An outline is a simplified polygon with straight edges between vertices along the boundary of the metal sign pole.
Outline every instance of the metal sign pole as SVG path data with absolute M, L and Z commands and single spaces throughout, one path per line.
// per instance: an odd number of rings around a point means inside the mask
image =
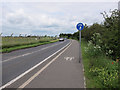
M 79 46 L 79 54 L 80 52 L 79 59 L 79 64 L 81 61 L 81 29 L 79 32 L 79 43 L 80 41 Z
M 81 30 L 83 30 L 84 26 L 82 23 L 78 23 L 76 27 L 79 31 L 79 43 L 80 41 L 79 46 L 79 54 L 80 52 L 79 57 L 79 63 L 80 63 L 82 58 L 81 53 Z

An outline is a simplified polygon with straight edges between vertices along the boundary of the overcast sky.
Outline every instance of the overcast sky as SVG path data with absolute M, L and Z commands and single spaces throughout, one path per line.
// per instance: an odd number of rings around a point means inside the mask
M 3 10 L 2 17 L 2 24 L 0 19 L 0 28 L 1 26 L 2 25 L 2 31 L 3 35 L 9 35 L 12 33 L 14 33 L 14 35 L 24 34 L 41 35 L 52 35 L 50 36 L 58 35 L 61 33 L 73 33 L 77 31 L 76 26 L 77 23 L 80 22 L 85 23 L 83 24 L 91 25 L 94 23 L 101 23 L 103 20 L 103 18 L 101 14 L 100 13 L 105 11 L 108 12 L 109 12 L 110 9 L 113 10 L 118 8 L 118 3 L 116 2 L 101 2 L 103 3 L 97 2 L 65 2 L 43 2 L 6 2 L 2 3 L 2 12 Z

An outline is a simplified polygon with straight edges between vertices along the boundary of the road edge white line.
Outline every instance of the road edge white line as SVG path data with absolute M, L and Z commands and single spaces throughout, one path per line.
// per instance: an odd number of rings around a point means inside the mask
M 70 41 L 67 45 L 57 51 L 48 57 L 46 58 L 42 61 L 34 66 L 23 73 L 21 74 L 17 77 L 12 80 L 6 84 L 0 87 L 0 90 L 10 85 L 25 75 L 40 65 L 44 62 L 46 61 L 53 56 L 58 53 L 66 47 L 72 42 Z
M 84 77 L 84 88 L 86 88 L 86 81 L 84 71 L 84 67 L 83 62 L 82 60 L 82 65 Z
M 70 45 L 61 52 L 54 58 L 47 64 L 41 69 L 31 77 L 25 82 L 20 86 L 19 85 L 18 90 L 20 88 L 24 88 L 26 86 L 33 80 L 43 71 L 51 64 L 62 54 L 70 47 L 72 43 L 70 44 L 68 44 Z

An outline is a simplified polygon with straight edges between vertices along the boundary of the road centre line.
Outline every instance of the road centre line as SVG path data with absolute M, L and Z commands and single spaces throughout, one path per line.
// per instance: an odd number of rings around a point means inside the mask
M 34 66 L 23 73 L 21 74 L 17 77 L 10 81 L 4 85 L 0 87 L 0 90 L 10 85 L 25 75 L 37 67 L 43 63 L 56 54 L 69 45 L 72 41 L 70 42 L 62 48 L 57 51 L 48 57 L 46 58 L 45 59 Z
M 20 86 L 19 85 L 18 90 L 20 88 L 24 88 L 26 86 L 34 79 L 43 71 L 52 63 L 62 54 L 71 46 L 71 44 L 66 48 L 53 59 L 51 60 L 53 61 L 51 61 L 41 69 L 31 77 L 25 82 Z
M 33 54 L 34 53 L 41 51 L 54 46 L 58 45 L 63 43 L 64 42 L 61 43 L 52 45 L 48 47 L 43 48 L 39 50 L 31 52 L 32 53 L 28 53 L 21 55 L 10 58 L 2 61 L 2 63 L 5 62 L 9 61 L 13 59 L 15 59 L 21 57 L 22 57 Z

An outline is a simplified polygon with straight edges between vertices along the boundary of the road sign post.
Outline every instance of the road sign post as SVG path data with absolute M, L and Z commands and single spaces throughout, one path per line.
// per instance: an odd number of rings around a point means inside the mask
M 79 64 L 82 58 L 81 57 L 81 30 L 83 30 L 84 26 L 82 23 L 78 23 L 76 27 L 79 31 L 79 43 L 80 41 L 79 46 L 79 54 L 80 52 L 79 59 Z

